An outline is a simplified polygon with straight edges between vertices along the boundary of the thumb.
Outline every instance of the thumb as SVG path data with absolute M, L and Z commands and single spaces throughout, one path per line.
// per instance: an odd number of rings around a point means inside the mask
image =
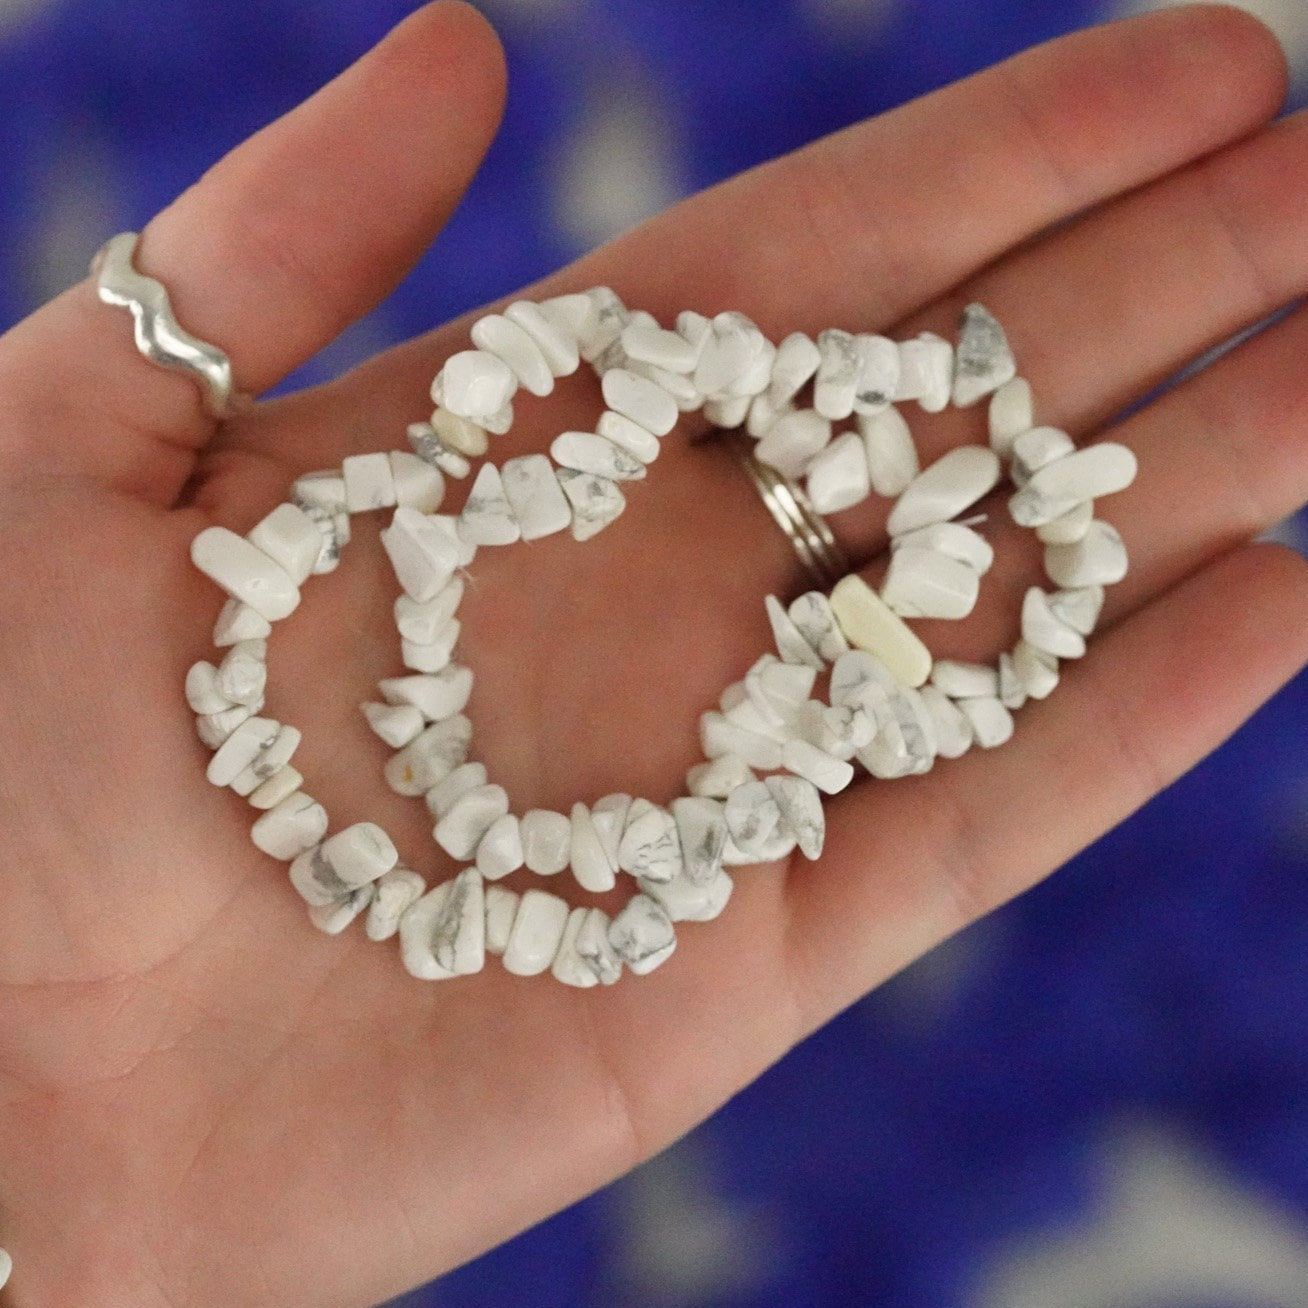
M 177 319 L 187 331 L 229 353 L 237 390 L 258 395 L 293 370 L 386 296 L 420 256 L 461 198 L 498 126 L 504 92 L 504 65 L 497 38 L 476 11 L 459 0 L 438 0 L 408 17 L 375 48 L 310 99 L 236 148 L 145 227 L 136 254 L 136 267 L 166 285 Z M 6 395 L 0 429 L 0 481 L 14 481 L 26 470 L 90 477 L 165 505 L 175 500 L 214 429 L 192 378 L 155 367 L 135 352 L 130 315 L 100 302 L 89 279 L 58 297 L 0 339 L 0 394 Z

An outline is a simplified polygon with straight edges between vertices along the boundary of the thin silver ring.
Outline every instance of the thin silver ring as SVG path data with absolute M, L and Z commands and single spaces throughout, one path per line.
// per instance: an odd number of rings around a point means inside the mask
M 230 358 L 220 349 L 193 336 L 178 325 L 166 288 L 158 280 L 141 274 L 132 263 L 140 233 L 123 232 L 106 241 L 91 262 L 91 274 L 95 279 L 98 298 L 108 304 L 129 309 L 134 319 L 136 347 L 143 356 L 156 365 L 191 375 L 199 383 L 207 412 L 216 419 L 226 418 L 234 409 L 248 402 L 249 398 L 235 391 Z
M 722 432 L 722 438 L 749 477 L 774 520 L 790 540 L 801 563 L 820 589 L 829 590 L 852 569 L 850 564 L 837 542 L 830 528 L 801 488 L 776 470 L 758 460 L 753 451 L 754 442 L 739 430 Z

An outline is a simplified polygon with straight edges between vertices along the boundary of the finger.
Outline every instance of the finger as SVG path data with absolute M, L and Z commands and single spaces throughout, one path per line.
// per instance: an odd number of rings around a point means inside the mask
M 484 21 L 469 6 L 442 0 L 409 17 L 376 48 L 312 98 L 237 148 L 146 227 L 138 252 L 138 268 L 165 283 L 182 326 L 230 353 L 238 389 L 257 394 L 291 371 L 387 294 L 431 240 L 457 202 L 495 131 L 502 101 L 503 69 L 498 44 Z M 90 284 L 84 281 L 11 331 L 0 350 L 0 387 L 10 419 L 0 454 L 0 474 L 14 476 L 34 463 L 42 471 L 88 474 L 163 503 L 172 502 L 193 467 L 194 452 L 213 432 L 190 379 L 150 366 L 135 353 L 127 314 L 99 303 Z M 51 426 L 67 433 L 53 440 Z
M 1033 386 L 1038 420 L 1080 434 L 1091 431 L 1209 349 L 1264 318 L 1308 289 L 1308 249 L 1301 238 L 1308 216 L 1308 115 L 1299 114 L 1015 252 L 972 282 L 900 325 L 894 334 L 906 337 L 927 329 L 953 336 L 962 305 L 976 299 L 986 304 L 1005 325 L 1024 374 Z M 924 464 L 955 444 L 984 437 L 986 405 L 968 411 L 954 409 L 927 419 L 905 405 Z M 854 557 L 866 557 L 883 542 L 886 504 L 875 504 L 832 517 L 833 527 Z M 1152 421 L 1131 429 L 1136 436 L 1155 427 Z
M 1308 564 L 1279 546 L 1252 545 L 1227 556 L 1105 635 L 1050 699 L 1023 708 L 1014 741 L 993 753 L 974 751 L 939 774 L 853 788 L 829 806 L 827 850 L 821 862 L 789 880 L 791 956 L 810 1029 L 946 937 L 1035 883 L 1162 790 L 1218 745 L 1308 661 Z

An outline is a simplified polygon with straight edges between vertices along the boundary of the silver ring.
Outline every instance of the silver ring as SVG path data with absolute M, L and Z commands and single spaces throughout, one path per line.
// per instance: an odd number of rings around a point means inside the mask
M 791 542 L 801 563 L 820 589 L 829 590 L 850 571 L 851 567 L 828 525 L 814 507 L 804 490 L 773 468 L 757 459 L 753 451 L 754 442 L 738 429 L 721 433 L 723 439 L 758 491 L 770 514 Z
M 234 390 L 231 362 L 226 352 L 189 334 L 177 324 L 166 288 L 159 281 L 139 273 L 132 263 L 140 233 L 123 232 L 108 240 L 92 259 L 91 268 L 100 300 L 108 304 L 130 309 L 134 320 L 136 347 L 145 358 L 161 367 L 190 374 L 200 384 L 206 411 L 220 421 L 249 399 Z

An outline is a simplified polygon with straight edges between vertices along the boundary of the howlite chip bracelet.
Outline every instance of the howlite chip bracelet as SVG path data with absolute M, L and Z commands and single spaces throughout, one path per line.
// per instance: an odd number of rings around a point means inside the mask
M 398 935 L 404 967 L 425 980 L 476 973 L 496 953 L 508 971 L 587 987 L 654 970 L 675 950 L 675 923 L 716 918 L 732 894 L 732 867 L 821 854 L 825 829 L 822 798 L 848 787 L 858 766 L 882 780 L 925 773 L 940 759 L 1001 745 L 1014 733 L 1013 711 L 1055 690 L 1062 661 L 1082 656 L 1109 586 L 1125 576 L 1128 556 L 1118 532 L 1094 516 L 1095 501 L 1131 484 L 1137 461 L 1126 447 L 1103 442 L 1078 450 L 1066 432 L 1035 424 L 1031 398 L 999 323 L 979 304 L 965 310 L 957 346 L 930 332 L 904 342 L 835 330 L 771 342 L 741 313 L 680 313 L 672 331 L 602 287 L 486 315 L 471 328 L 472 348 L 449 357 L 432 383 L 433 415 L 407 431 L 412 450 L 361 454 L 295 480 L 289 498 L 243 537 L 216 525 L 196 536 L 191 557 L 229 596 L 213 631 L 222 659 L 194 664 L 185 681 L 213 784 L 229 787 L 260 811 L 251 836 L 262 851 L 285 862 L 315 926 L 336 934 L 362 914 L 371 940 Z M 567 530 L 584 542 L 617 520 L 682 413 L 701 412 L 715 427 L 744 429 L 756 459 L 782 478 L 801 478 L 819 514 L 853 507 L 873 494 L 892 499 L 890 564 L 878 592 L 854 572 L 792 601 L 765 600 L 777 652 L 764 652 L 699 721 L 705 760 L 687 773 L 687 793 L 665 807 L 619 792 L 560 811 L 518 811 L 471 753 L 471 669 L 456 661 L 463 577 L 478 552 Z M 294 611 L 303 582 L 337 567 L 355 513 L 394 510 L 381 536 L 401 589 L 394 608 L 404 674 L 381 680 L 378 700 L 361 706 L 373 730 L 394 751 L 383 771 L 392 790 L 426 801 L 438 847 L 466 868 L 430 889 L 376 824 L 361 822 L 330 835 L 328 817 L 292 764 L 300 732 L 262 714 L 271 625 Z M 1021 606 L 1021 639 L 993 665 L 935 659 L 905 618 L 961 619 L 972 612 L 995 552 L 968 514 L 994 491 L 1006 472 L 1013 486 L 1008 513 L 1040 538 L 1052 591 L 1030 587 Z M 463 479 L 512 423 L 519 391 L 542 397 L 585 360 L 599 377 L 605 408 L 592 431 L 559 433 L 545 453 L 482 463 L 458 514 L 441 513 L 448 478 Z M 989 443 L 958 446 L 923 469 L 901 404 L 933 413 L 989 398 Z M 605 893 L 628 874 L 636 890 L 615 916 L 535 888 L 520 894 L 498 883 L 521 868 L 545 877 L 570 869 L 583 890 Z

